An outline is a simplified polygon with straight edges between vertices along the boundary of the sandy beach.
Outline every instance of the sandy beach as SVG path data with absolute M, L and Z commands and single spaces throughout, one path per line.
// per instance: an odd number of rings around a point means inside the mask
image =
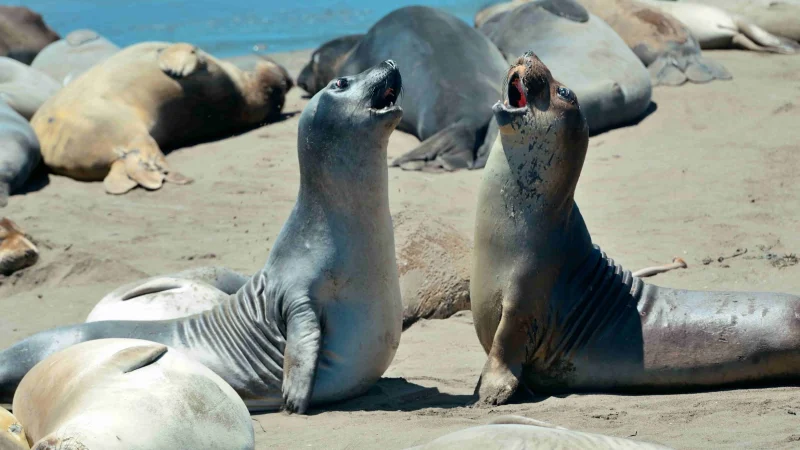
M 679 255 L 690 267 L 648 280 L 662 286 L 709 290 L 713 289 L 800 292 L 800 221 L 800 58 L 735 51 L 703 52 L 723 63 L 733 73 L 734 80 L 653 90 L 657 110 L 636 125 L 592 136 L 576 198 L 595 242 L 619 263 L 630 270 L 668 262 Z M 106 195 L 101 183 L 85 183 L 54 175 L 40 175 L 27 194 L 14 196 L 2 214 L 13 219 L 31 235 L 42 252 L 39 263 L 0 281 L 0 349 L 40 330 L 83 321 L 96 302 L 114 288 L 136 279 L 207 265 L 222 265 L 250 275 L 264 264 L 274 240 L 294 203 L 299 181 L 296 151 L 297 115 L 308 101 L 297 87 L 288 94 L 287 119 L 232 138 L 176 150 L 167 157 L 172 167 L 196 180 L 188 187 L 168 183 L 155 193 L 139 189 L 121 197 Z M 253 416 L 258 448 L 399 449 L 422 443 L 446 433 L 485 422 L 495 415 L 515 413 L 574 429 L 659 443 L 678 448 L 795 448 L 800 446 L 800 388 L 788 387 L 658 396 L 566 395 L 488 409 L 471 408 L 473 388 L 486 358 L 473 330 L 469 310 L 445 320 L 422 320 L 405 331 L 395 361 L 383 378 L 366 396 L 297 416 L 276 413 Z M 391 169 L 389 173 L 392 215 L 429 217 L 450 225 L 471 243 L 480 171 L 432 174 Z M 415 147 L 417 139 L 397 131 L 390 141 L 390 159 Z M 275 55 L 296 77 L 310 52 Z

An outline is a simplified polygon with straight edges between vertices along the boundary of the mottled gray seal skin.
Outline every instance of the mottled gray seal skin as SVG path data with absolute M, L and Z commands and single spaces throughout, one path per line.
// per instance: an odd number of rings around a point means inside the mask
M 182 351 L 213 370 L 234 388 L 252 411 L 283 408 L 301 414 L 310 405 L 347 399 L 365 392 L 379 379 L 394 357 L 401 335 L 402 309 L 388 196 L 387 144 L 390 135 L 402 118 L 402 109 L 393 105 L 401 88 L 400 73 L 395 63 L 388 60 L 356 76 L 338 79 L 312 98 L 299 119 L 298 152 L 301 181 L 296 205 L 276 240 L 265 266 L 226 302 L 205 313 L 171 321 L 107 321 L 68 326 L 33 335 L 0 353 L 0 402 L 9 400 L 20 380 L 32 366 L 54 352 L 79 342 L 110 337 L 140 338 L 161 343 Z
M 507 64 L 494 44 L 483 35 L 458 18 L 437 9 L 421 6 L 399 8 L 380 19 L 357 44 L 339 71 L 339 76 L 357 73 L 383 60 L 391 58 L 407 69 L 404 76 L 407 82 L 400 100 L 404 115 L 398 129 L 412 134 L 423 141 L 419 147 L 393 161 L 391 165 L 414 170 L 448 170 L 482 168 L 495 136 L 487 131 L 491 118 L 490 107 L 500 94 L 496 82 L 506 70 Z
M 86 29 L 80 29 L 70 33 L 64 38 L 50 44 L 41 51 L 32 62 L 31 66 L 49 75 L 64 86 L 86 71 L 120 51 L 119 47 L 104 37 L 92 30 Z
M 0 208 L 7 205 L 9 195 L 22 187 L 41 160 L 41 154 L 38 139 L 28 121 L 8 105 L 0 97 Z
M 570 430 L 526 417 L 509 415 L 498 417 L 487 424 L 453 432 L 427 443 L 406 450 L 500 450 L 513 449 L 536 450 L 565 449 L 578 450 L 668 450 L 670 448 L 655 444 L 591 433 Z
M 556 81 L 537 57 L 529 52 L 510 71 L 505 86 L 504 103 L 498 102 L 494 108 L 501 134 L 484 171 L 478 201 L 471 282 L 471 298 L 476 332 L 488 358 L 476 390 L 482 404 L 503 404 L 522 384 L 534 393 L 594 391 L 654 393 L 720 388 L 743 385 L 792 383 L 800 380 L 800 296 L 758 292 L 707 292 L 665 288 L 647 284 L 615 264 L 593 243 L 573 197 L 588 147 L 588 131 L 580 106 L 567 87 Z
M 28 121 L 42 104 L 51 97 L 60 89 L 60 85 L 48 75 L 10 58 L 0 56 L 0 100 L 4 101 Z
M 645 114 L 650 104 L 652 89 L 649 73 L 639 59 L 613 29 L 597 17 L 588 13 L 580 4 L 571 0 L 556 2 L 549 0 L 542 0 L 521 4 L 510 10 L 496 14 L 479 27 L 508 59 L 512 65 L 520 55 L 531 48 L 546 65 L 555 77 L 575 92 L 592 133 L 631 123 Z
M 324 43 L 312 53 L 311 59 L 301 71 L 297 79 L 298 86 L 310 94 L 313 95 L 326 86 L 331 80 L 335 78 L 342 66 L 344 64 L 355 47 L 365 35 L 363 34 L 356 34 L 339 37 Z

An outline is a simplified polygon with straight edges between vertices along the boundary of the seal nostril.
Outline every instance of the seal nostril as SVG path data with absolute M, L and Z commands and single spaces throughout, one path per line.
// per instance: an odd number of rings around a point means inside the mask
M 390 66 L 391 68 L 396 69 L 397 67 L 396 63 L 392 60 L 385 60 L 386 64 Z

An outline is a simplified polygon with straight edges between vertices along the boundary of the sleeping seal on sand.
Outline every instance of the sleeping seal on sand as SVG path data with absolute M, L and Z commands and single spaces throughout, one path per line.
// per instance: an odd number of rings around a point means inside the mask
M 80 342 L 111 337 L 142 338 L 167 345 L 201 362 L 230 383 L 252 411 L 281 409 L 302 413 L 311 405 L 342 400 L 365 393 L 382 375 L 394 357 L 401 336 L 402 308 L 388 195 L 387 144 L 390 135 L 402 118 L 402 111 L 395 103 L 403 85 L 395 62 L 386 61 L 358 75 L 336 79 L 312 98 L 300 117 L 297 143 L 300 173 L 300 187 L 295 207 L 277 238 L 266 263 L 239 291 L 208 312 L 184 318 L 164 321 L 102 321 L 63 327 L 35 334 L 0 353 L 0 402 L 8 400 L 25 374 L 48 355 Z

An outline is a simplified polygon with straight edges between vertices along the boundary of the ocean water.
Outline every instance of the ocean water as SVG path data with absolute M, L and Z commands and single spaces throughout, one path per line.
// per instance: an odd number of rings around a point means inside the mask
M 483 7 L 501 0 L 311 0 L 16 0 L 11 0 L 10 4 L 25 6 L 43 15 L 45 21 L 62 36 L 75 29 L 86 28 L 94 29 L 121 47 L 148 40 L 190 42 L 219 57 L 233 56 L 253 51 L 276 52 L 313 48 L 328 40 L 341 35 L 364 32 L 381 17 L 398 7 L 423 4 L 443 9 L 471 24 L 475 13 Z

